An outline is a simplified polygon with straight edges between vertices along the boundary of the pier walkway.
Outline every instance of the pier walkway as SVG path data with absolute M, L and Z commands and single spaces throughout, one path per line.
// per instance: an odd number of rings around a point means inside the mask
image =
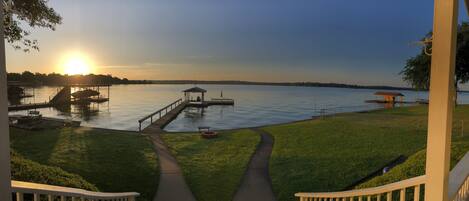
M 159 133 L 163 132 L 162 129 L 179 115 L 187 106 L 189 102 L 188 101 L 184 101 L 181 99 L 179 99 L 167 106 L 147 116 L 139 120 L 139 131 L 143 131 L 145 133 Z M 142 128 L 142 124 L 148 120 L 150 121 L 148 126 L 146 128 Z

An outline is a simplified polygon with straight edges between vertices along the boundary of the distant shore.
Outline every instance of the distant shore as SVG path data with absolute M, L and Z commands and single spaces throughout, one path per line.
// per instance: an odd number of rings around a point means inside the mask
M 341 88 L 364 89 L 390 90 L 397 90 L 418 91 L 426 91 L 424 90 L 418 90 L 414 88 L 408 87 L 399 87 L 379 85 L 358 85 L 335 83 L 308 82 L 263 82 L 241 81 L 214 81 L 192 80 L 152 80 L 148 82 L 150 82 L 153 84 L 209 84 L 232 85 L 257 85 L 280 86 L 291 86 L 314 87 L 324 87 Z

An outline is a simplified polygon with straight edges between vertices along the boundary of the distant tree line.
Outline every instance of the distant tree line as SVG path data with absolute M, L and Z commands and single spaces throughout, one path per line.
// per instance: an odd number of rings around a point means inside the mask
M 225 80 L 215 81 L 193 80 L 153 80 L 152 83 L 157 84 L 209 84 L 232 85 L 258 85 L 281 86 L 291 86 L 314 87 L 322 87 L 343 88 L 366 89 L 392 90 L 408 90 L 415 91 L 416 89 L 409 87 L 399 87 L 376 85 L 357 85 L 351 84 L 331 83 L 309 82 L 257 82 L 247 81 Z
M 111 75 L 97 75 L 93 74 L 85 75 L 64 75 L 56 73 L 45 74 L 41 73 L 34 73 L 27 71 L 22 72 L 24 73 L 7 73 L 7 80 L 10 82 L 19 82 L 23 84 L 36 85 L 56 85 L 79 84 L 147 84 L 152 82 L 144 80 L 129 80 L 126 78 L 122 78 L 114 77 Z

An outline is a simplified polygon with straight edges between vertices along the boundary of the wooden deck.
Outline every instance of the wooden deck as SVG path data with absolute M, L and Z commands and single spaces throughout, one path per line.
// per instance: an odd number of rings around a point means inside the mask
M 172 121 L 187 107 L 206 107 L 214 105 L 234 105 L 234 99 L 213 99 L 209 101 L 197 102 L 186 101 L 182 101 L 182 99 L 180 99 L 163 108 L 139 120 L 139 131 L 146 133 L 159 133 L 163 132 L 164 127 Z M 150 120 L 150 124 L 146 127 L 142 129 L 142 123 L 149 120 Z

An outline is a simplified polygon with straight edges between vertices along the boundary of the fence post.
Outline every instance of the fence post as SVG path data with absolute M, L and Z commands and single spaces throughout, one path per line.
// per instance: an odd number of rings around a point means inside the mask
M 458 0 L 434 0 L 434 22 L 432 48 L 431 69 L 429 99 L 427 149 L 425 196 L 425 201 L 448 201 L 448 191 L 450 154 L 452 126 L 455 91 L 454 78 L 456 51 L 456 44 L 458 21 Z
M 5 45 L 3 40 L 0 40 L 0 99 L 0 200 L 12 200 L 11 188 L 10 165 L 10 142 L 9 137 L 8 114 L 7 89 L 6 67 L 5 60 Z M 4 28 L 3 23 L 0 23 L 0 37 L 3 39 L 4 37 Z M 3 10 L 4 2 L 0 3 L 0 16 L 3 16 Z

